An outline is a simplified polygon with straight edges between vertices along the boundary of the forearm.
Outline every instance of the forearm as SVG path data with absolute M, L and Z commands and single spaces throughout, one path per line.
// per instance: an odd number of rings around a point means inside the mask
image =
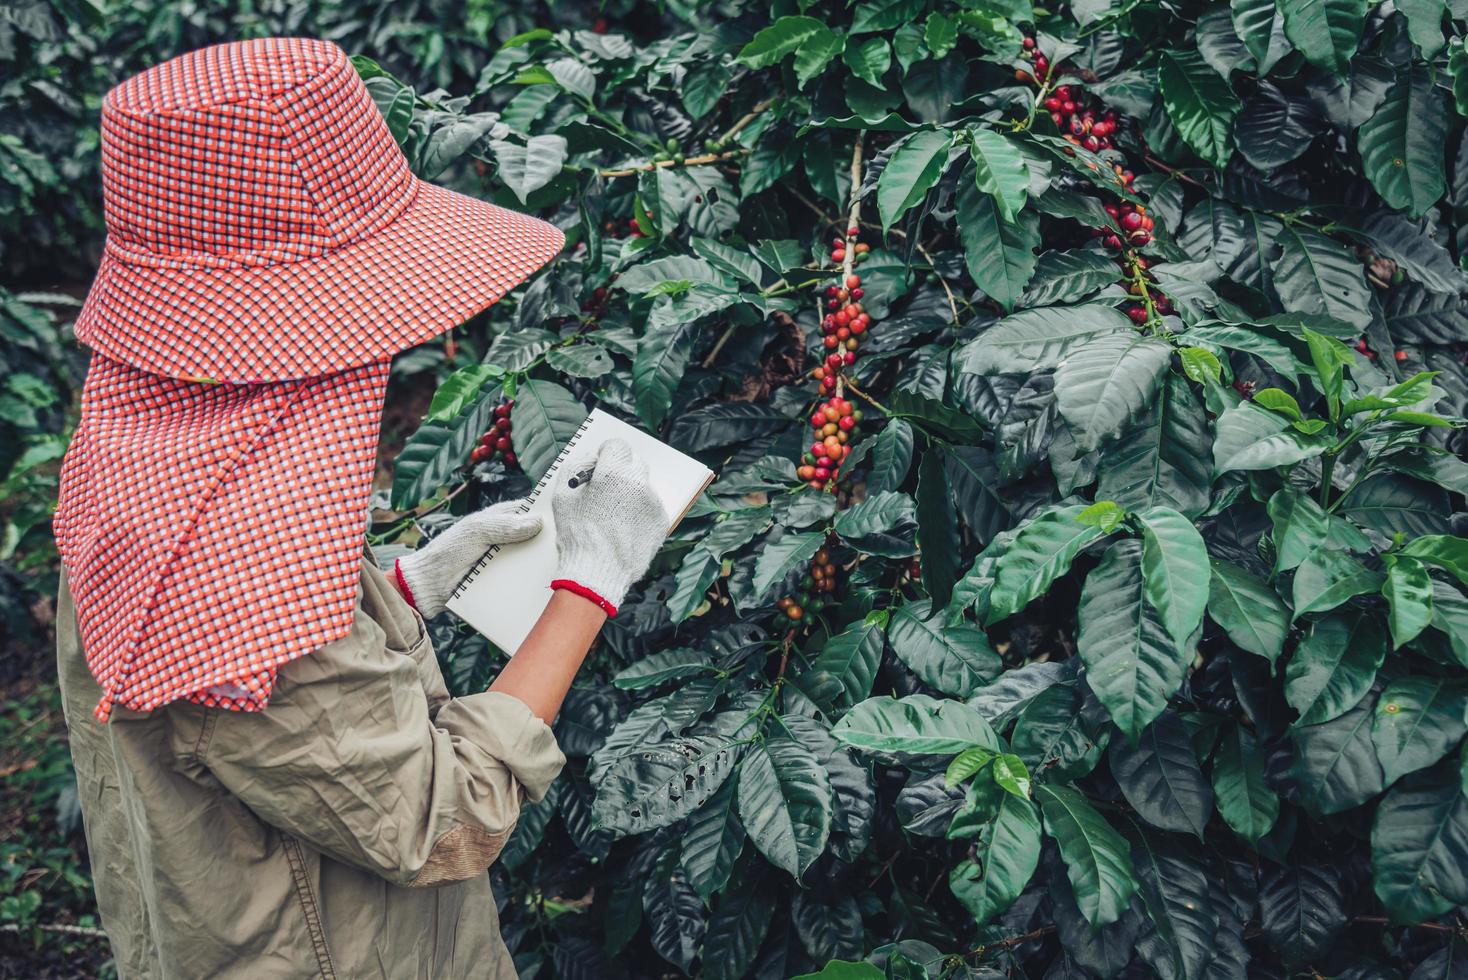
M 525 640 L 488 690 L 509 695 L 525 703 L 537 717 L 549 724 L 558 712 L 576 674 L 607 617 L 605 612 L 594 603 L 568 591 L 557 590 Z

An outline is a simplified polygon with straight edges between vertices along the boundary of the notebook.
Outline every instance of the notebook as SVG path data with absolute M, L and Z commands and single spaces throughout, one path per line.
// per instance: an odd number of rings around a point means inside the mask
M 493 546 L 471 570 L 452 595 L 447 607 L 507 653 L 515 653 L 553 596 L 549 584 L 555 576 L 557 561 L 556 533 L 551 505 L 551 489 L 557 480 L 568 482 L 583 459 L 594 458 L 599 447 L 610 439 L 621 438 L 649 465 L 652 486 L 660 497 L 669 518 L 666 533 L 671 532 L 715 475 L 708 467 L 600 409 L 593 409 L 528 497 L 522 511 L 540 515 L 544 522 L 541 532 L 527 542 Z

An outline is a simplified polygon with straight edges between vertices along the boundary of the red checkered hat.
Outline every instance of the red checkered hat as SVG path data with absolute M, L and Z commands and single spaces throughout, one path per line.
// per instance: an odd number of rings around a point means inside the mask
M 110 91 L 102 111 L 102 176 L 108 236 L 101 267 L 74 329 L 95 352 L 84 390 L 81 421 L 67 457 L 55 524 L 89 664 L 105 694 L 97 715 L 105 720 L 114 702 L 145 711 L 180 697 L 246 710 L 265 706 L 276 668 L 350 630 L 387 365 L 392 355 L 441 333 L 491 304 L 559 252 L 565 238 L 554 226 L 416 180 L 350 61 L 337 45 L 306 39 L 265 39 L 203 49 L 152 68 Z M 202 692 L 223 684 L 231 696 Z

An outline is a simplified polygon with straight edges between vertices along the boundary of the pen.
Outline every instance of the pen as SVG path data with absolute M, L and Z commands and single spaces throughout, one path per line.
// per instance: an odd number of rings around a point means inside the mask
M 568 482 L 568 486 L 573 489 L 581 485 L 589 483 L 594 472 L 594 467 L 588 467 L 573 475 Z

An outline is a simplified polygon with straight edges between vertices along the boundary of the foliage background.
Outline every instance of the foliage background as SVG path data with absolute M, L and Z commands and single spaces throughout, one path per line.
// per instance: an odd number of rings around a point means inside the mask
M 1450 977 L 1468 969 L 1460 907 L 1468 900 L 1468 805 L 1459 758 L 1468 722 L 1468 545 L 1456 535 L 1464 495 L 1467 194 L 1465 9 L 1437 2 L 1080 0 L 1049 10 L 1015 0 L 574 7 L 432 2 L 126 4 L 36 0 L 0 10 L 0 350 L 5 717 L 0 970 L 103 972 L 44 641 L 56 568 L 45 521 L 83 359 L 63 327 L 96 258 L 95 112 L 107 85 L 144 65 L 212 41 L 277 32 L 325 35 L 349 49 L 419 174 L 550 218 L 568 231 L 568 251 L 512 301 L 395 364 L 374 540 L 386 558 L 484 502 L 523 493 L 594 398 L 708 460 L 721 474 L 601 643 L 557 727 L 572 764 L 547 803 L 529 810 L 495 873 L 506 935 L 526 976 L 927 977 Z M 823 355 L 821 315 L 854 192 L 866 256 L 858 268 L 873 324 L 840 388 L 865 413 L 840 493 L 821 493 L 796 479 Z M 501 655 L 448 621 L 432 624 L 447 676 L 460 692 L 483 687 Z M 1047 98 L 1121 117 L 1101 158 L 1067 143 Z M 496 403 L 511 394 L 518 467 L 466 462 Z M 818 549 L 838 568 L 839 592 L 823 597 L 801 579 Z M 1106 205 L 1144 205 L 1152 234 L 1136 237 Z M 1050 77 L 1022 54 L 1025 36 L 1066 75 Z M 1108 234 L 1137 247 L 1119 268 Z M 775 603 L 806 594 L 798 621 Z

